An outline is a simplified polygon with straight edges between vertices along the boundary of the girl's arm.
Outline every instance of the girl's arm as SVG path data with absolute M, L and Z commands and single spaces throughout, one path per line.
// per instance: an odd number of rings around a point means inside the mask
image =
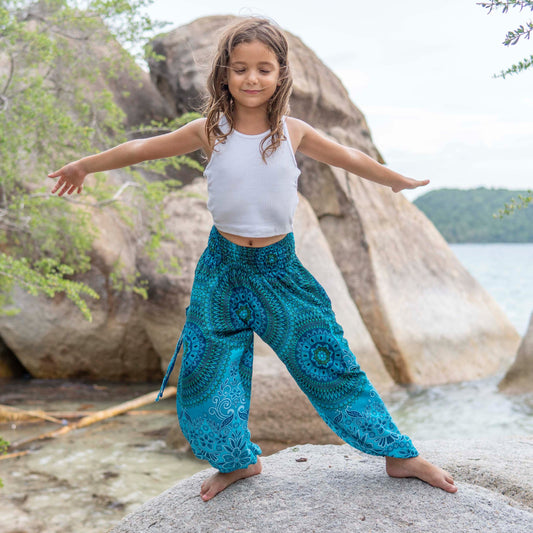
M 62 196 L 66 193 L 71 194 L 76 191 L 81 193 L 83 182 L 87 174 L 130 166 L 144 161 L 182 155 L 206 147 L 207 142 L 204 128 L 205 118 L 199 118 L 170 133 L 154 137 L 129 141 L 98 154 L 92 155 L 70 163 L 47 176 L 51 178 L 59 178 L 51 192 L 54 193 L 59 191 L 58 196 Z
M 296 138 L 299 139 L 297 150 L 312 158 L 321 162 L 345 169 L 349 172 L 383 185 L 391 187 L 394 192 L 398 192 L 404 189 L 411 189 L 428 184 L 430 180 L 417 180 L 406 177 L 388 168 L 357 149 L 347 147 L 325 137 L 304 121 L 293 118 L 291 120 L 297 132 Z

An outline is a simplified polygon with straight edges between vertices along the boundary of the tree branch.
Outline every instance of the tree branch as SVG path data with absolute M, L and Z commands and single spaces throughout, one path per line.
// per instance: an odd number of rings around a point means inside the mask
M 489 15 L 493 9 L 502 8 L 502 13 L 507 13 L 510 7 L 512 8 L 519 7 L 521 12 L 525 8 L 529 8 L 533 11 L 533 1 L 529 0 L 492 0 L 489 2 L 479 2 L 476 4 L 487 9 Z
M 2 95 L 5 95 L 11 83 L 13 77 L 15 66 L 13 53 L 9 53 L 10 59 L 10 69 L 7 81 L 2 91 Z M 6 108 L 7 110 L 7 105 Z
M 119 188 L 112 198 L 104 200 L 97 202 L 88 202 L 76 200 L 70 197 L 65 196 L 63 199 L 70 203 L 93 207 L 98 208 L 115 202 L 119 200 L 119 198 L 124 192 L 127 188 L 131 187 L 145 189 L 142 185 L 136 182 L 132 181 L 128 181 L 123 184 Z M 49 193 L 36 193 L 28 196 L 28 198 L 51 198 L 56 196 Z M 1 215 L 1 209 L 0 211 L 0 217 Z

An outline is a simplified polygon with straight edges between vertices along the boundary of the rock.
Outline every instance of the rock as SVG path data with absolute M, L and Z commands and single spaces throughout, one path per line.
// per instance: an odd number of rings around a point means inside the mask
M 185 315 L 195 264 L 206 243 L 209 223 L 204 197 L 196 198 L 194 188 L 166 197 L 165 206 L 172 217 L 174 198 L 179 204 L 180 216 L 169 219 L 169 229 L 174 229 L 173 223 L 180 226 L 176 232 L 177 241 L 164 242 L 158 258 L 164 261 L 171 257 L 179 257 L 182 265 L 181 275 L 159 274 L 157 262 L 148 260 L 143 254 L 136 235 L 112 211 L 98 210 L 92 214 L 94 226 L 98 228 L 98 235 L 93 246 L 91 270 L 77 278 L 92 287 L 99 295 L 99 300 L 88 302 L 94 319 L 89 323 L 62 294 L 51 299 L 31 296 L 17 287 L 13 293 L 14 306 L 22 311 L 12 317 L 0 316 L 0 335 L 34 378 L 76 378 L 124 381 L 159 381 L 171 355 Z M 124 275 L 133 274 L 137 267 L 144 278 L 149 280 L 150 296 L 148 302 L 130 292 L 121 292 L 113 288 L 110 276 L 113 266 L 119 260 Z M 197 226 L 198 219 L 203 216 L 204 225 Z M 195 207 L 196 202 L 205 207 Z
M 26 372 L 24 368 L 14 354 L 0 338 L 0 378 L 8 379 L 19 378 Z
M 287 447 L 303 442 L 315 444 L 339 444 L 344 443 L 327 425 L 320 417 L 305 395 L 300 389 L 281 361 L 274 354 L 265 356 L 255 356 L 252 383 L 252 393 L 248 426 L 250 430 L 252 441 L 258 444 L 265 455 L 269 455 Z
M 44 529 L 45 525 L 42 521 L 31 516 L 29 512 L 21 509 L 12 502 L 3 500 L 2 503 L 2 522 L 0 525 L 0 531 L 3 533 L 41 533 Z
M 481 378 L 498 372 L 511 361 L 519 342 L 519 335 L 501 310 L 459 262 L 429 220 L 400 194 L 336 168 L 318 163 L 298 153 L 297 158 L 301 169 L 300 190 L 312 205 L 353 298 L 390 374 L 396 382 L 426 385 Z M 338 142 L 359 149 L 380 161 L 381 157 L 373 144 L 364 116 L 352 103 L 340 81 L 298 38 L 286 32 L 290 46 L 290 60 L 295 84 L 291 103 L 292 115 L 304 119 Z M 202 101 L 211 55 L 221 30 L 237 18 L 230 16 L 212 16 L 198 19 L 154 40 L 153 47 L 167 59 L 150 65 L 152 80 L 178 112 L 193 109 Z
M 532 313 L 527 331 L 520 345 L 514 362 L 499 385 L 500 390 L 509 393 L 513 393 L 517 394 L 531 392 L 533 391 L 533 313 Z
M 87 321 L 71 302 L 61 293 L 52 298 L 32 296 L 16 286 L 12 294 L 14 307 L 21 309 L 17 315 L 0 317 L 0 333 L 5 342 L 32 376 L 38 378 L 74 378 L 134 381 L 149 381 L 161 376 L 160 362 L 140 321 L 139 311 L 142 299 L 131 293 L 120 292 L 113 289 L 110 277 L 113 264 L 120 259 L 126 274 L 134 272 L 136 258 L 131 232 L 119 219 L 110 212 L 104 210 L 93 213 L 93 221 L 99 232 L 93 247 L 91 271 L 78 277 L 99 293 L 99 300 L 88 302 L 93 318 L 92 322 Z
M 169 105 L 154 85 L 149 74 L 138 65 L 135 60 L 120 44 L 117 40 L 109 35 L 107 30 L 104 26 L 96 31 L 100 32 L 100 39 L 78 44 L 75 40 L 70 40 L 69 45 L 77 50 L 82 60 L 84 55 L 91 54 L 92 58 L 97 60 L 102 74 L 98 78 L 90 80 L 86 78 L 81 81 L 87 98 L 91 100 L 98 93 L 102 91 L 110 91 L 116 104 L 124 111 L 124 124 L 129 130 L 141 125 L 149 125 L 152 120 L 157 121 L 175 117 L 173 107 Z M 61 72 L 55 74 L 60 76 Z
M 215 471 L 210 469 L 198 473 L 156 497 L 125 518 L 109 533 L 126 533 L 142 531 L 161 533 L 179 531 L 185 533 L 209 531 L 213 533 L 224 532 L 313 532 L 318 533 L 334 531 L 386 533 L 405 531 L 412 533 L 474 531 L 508 533 L 533 531 L 533 484 L 530 474 L 533 463 L 533 440 L 529 438 L 490 443 L 471 441 L 431 441 L 416 443 L 423 455 L 451 472 L 459 488 L 457 494 L 449 494 L 415 479 L 397 479 L 386 477 L 383 458 L 364 455 L 348 446 L 320 446 L 306 445 L 293 447 L 263 459 L 263 474 L 237 482 L 208 502 L 203 502 L 198 495 L 201 482 Z

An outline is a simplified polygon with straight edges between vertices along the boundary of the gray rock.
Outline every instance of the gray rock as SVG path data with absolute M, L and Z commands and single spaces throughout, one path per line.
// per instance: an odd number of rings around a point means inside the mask
M 416 443 L 425 457 L 440 464 L 454 475 L 459 491 L 455 494 L 449 494 L 415 479 L 394 479 L 387 476 L 384 469 L 384 459 L 361 454 L 348 446 L 297 446 L 263 459 L 263 474 L 233 484 L 209 502 L 203 502 L 198 495 L 200 483 L 215 471 L 202 471 L 151 500 L 112 529 L 110 533 L 135 533 L 140 532 L 167 533 L 179 531 L 185 533 L 201 532 L 220 533 L 235 532 L 262 533 L 283 531 L 289 533 L 355 532 L 392 533 L 407 531 L 411 533 L 444 532 L 470 532 L 527 533 L 533 530 L 532 468 L 533 456 L 533 438 L 491 443 L 466 441 L 436 441 Z
M 499 386 L 501 390 L 507 393 L 516 394 L 524 393 L 533 391 L 533 313 L 532 313 L 527 331 L 520 345 L 515 359 L 504 378 L 501 382 Z

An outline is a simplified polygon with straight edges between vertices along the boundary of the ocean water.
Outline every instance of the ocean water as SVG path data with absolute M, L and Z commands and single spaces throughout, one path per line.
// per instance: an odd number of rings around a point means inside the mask
M 533 243 L 496 243 L 494 244 L 455 244 L 450 247 L 461 262 L 480 283 L 493 297 L 507 315 L 520 334 L 525 335 L 530 316 L 533 311 Z
M 426 388 L 414 387 L 399 390 L 384 398 L 395 421 L 401 430 L 415 439 L 443 439 L 466 438 L 496 440 L 514 436 L 533 435 L 533 393 L 513 396 L 501 393 L 497 388 L 503 374 L 485 379 Z M 533 244 L 498 243 L 494 244 L 455 244 L 450 247 L 461 262 L 498 303 L 521 335 L 525 334 L 533 308 Z

